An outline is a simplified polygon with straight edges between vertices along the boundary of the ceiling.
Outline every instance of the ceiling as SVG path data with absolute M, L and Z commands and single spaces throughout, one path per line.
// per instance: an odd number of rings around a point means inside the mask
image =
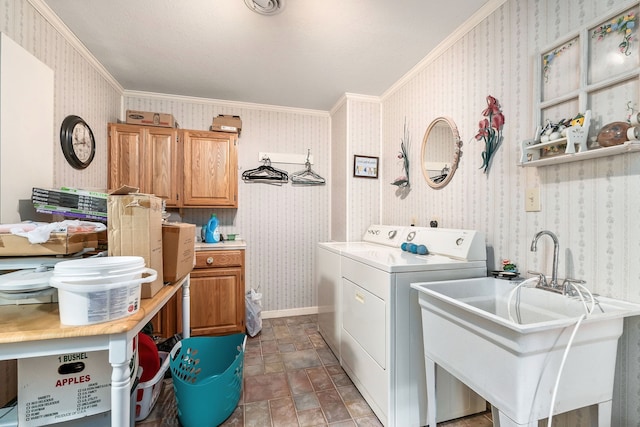
M 437 45 L 490 0 L 286 0 L 285 7 L 278 15 L 266 16 L 251 11 L 242 0 L 44 0 L 78 38 L 125 90 L 149 92 L 328 111 L 346 93 L 380 96 L 432 51 Z

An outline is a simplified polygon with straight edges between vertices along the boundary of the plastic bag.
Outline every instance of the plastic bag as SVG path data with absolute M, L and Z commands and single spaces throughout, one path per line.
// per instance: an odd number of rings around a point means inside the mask
M 262 294 L 257 292 L 253 289 L 252 289 L 245 294 L 246 310 L 246 327 L 248 335 L 252 337 L 256 336 L 262 330 L 261 303 Z

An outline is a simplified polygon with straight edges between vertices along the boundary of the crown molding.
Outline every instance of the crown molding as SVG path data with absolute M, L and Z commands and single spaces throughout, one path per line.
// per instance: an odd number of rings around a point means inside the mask
M 364 95 L 352 93 L 344 93 L 332 107 L 329 112 L 330 115 L 334 115 L 338 109 L 340 109 L 343 105 L 349 101 L 355 101 L 375 103 L 381 103 L 382 99 L 378 96 Z
M 27 0 L 46 21 L 50 23 L 53 28 L 100 74 L 104 77 L 107 82 L 116 90 L 121 93 L 125 90 L 117 81 L 95 57 L 91 53 L 86 47 L 43 0 Z
M 496 10 L 504 4 L 508 0 L 490 0 L 460 26 L 453 31 L 449 36 L 438 45 L 424 58 L 382 94 L 380 98 L 383 101 L 390 95 L 403 86 L 420 72 L 428 65 L 434 61 L 457 42 Z
M 364 95 L 346 92 L 345 95 L 346 100 L 351 101 L 359 101 L 363 102 L 380 103 L 382 99 L 378 96 L 368 95 Z
M 159 93 L 140 91 L 128 90 L 124 90 L 123 97 L 136 97 L 171 101 L 192 103 L 208 105 L 224 106 L 236 108 L 240 108 L 267 111 L 273 111 L 297 114 L 311 115 L 325 117 L 329 117 L 328 111 L 290 107 L 286 107 L 273 105 L 234 101 L 222 100 L 217 99 L 196 97 Z
M 332 116 L 347 102 L 347 98 L 346 94 L 343 94 L 336 102 L 330 110 L 329 112 L 330 116 Z

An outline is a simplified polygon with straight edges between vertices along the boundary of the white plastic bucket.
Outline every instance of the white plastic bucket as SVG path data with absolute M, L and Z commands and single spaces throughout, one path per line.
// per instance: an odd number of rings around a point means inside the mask
M 118 275 L 132 274 L 132 278 L 135 278 L 139 271 L 145 267 L 145 263 L 144 258 L 136 256 L 116 256 L 112 257 L 108 257 L 86 258 L 60 262 L 54 266 L 54 276 L 64 276 L 70 278 L 74 277 L 76 278 L 89 279 L 94 278 L 111 280 L 114 277 L 119 277 Z
M 50 285 L 58 289 L 59 311 L 61 324 L 68 325 L 84 325 L 104 322 L 119 319 L 136 313 L 140 307 L 141 284 L 155 281 L 158 273 L 152 269 L 144 267 L 144 260 L 140 257 L 107 257 L 105 258 L 88 258 L 62 262 L 55 265 L 53 275 L 50 280 Z

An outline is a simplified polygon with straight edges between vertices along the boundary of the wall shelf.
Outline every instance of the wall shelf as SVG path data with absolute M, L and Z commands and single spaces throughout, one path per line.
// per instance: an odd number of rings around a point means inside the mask
M 563 130 L 566 136 L 549 141 L 542 142 L 543 135 L 539 135 L 541 131 L 539 127 L 536 132 L 536 140 L 526 140 L 522 142 L 521 160 L 521 164 L 532 162 L 537 162 L 543 158 L 543 151 L 555 147 L 557 151 L 562 151 L 565 155 L 588 152 L 587 140 L 591 119 L 591 111 L 587 110 L 584 115 L 583 124 L 571 126 Z
M 535 167 L 566 163 L 615 155 L 633 152 L 640 151 L 640 141 L 635 140 L 633 141 L 629 141 L 619 145 L 588 150 L 571 154 L 564 154 L 521 163 L 520 166 L 525 167 Z

